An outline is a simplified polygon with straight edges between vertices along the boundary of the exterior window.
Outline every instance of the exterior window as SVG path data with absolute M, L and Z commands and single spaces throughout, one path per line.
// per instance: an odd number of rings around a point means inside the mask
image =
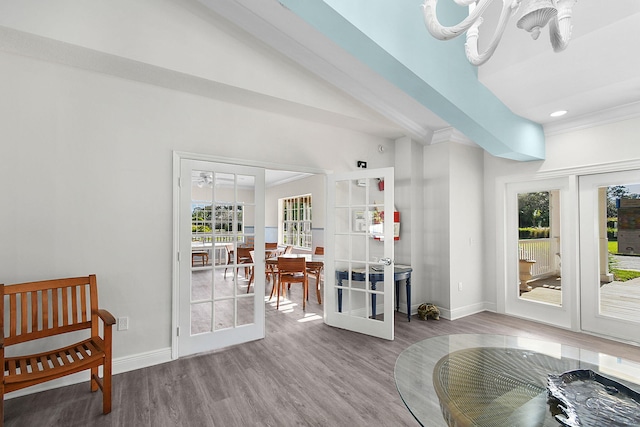
M 234 204 L 215 204 L 215 214 L 212 215 L 212 206 L 210 202 L 200 202 L 194 201 L 192 204 L 192 238 L 193 242 L 210 243 L 215 239 L 215 243 L 224 243 L 233 242 L 233 233 L 237 232 L 240 240 L 244 227 L 243 224 L 243 205 L 238 205 L 234 208 Z
M 295 248 L 312 249 L 312 207 L 311 194 L 281 199 L 280 200 L 281 228 L 280 233 L 281 239 L 281 244 L 294 246 Z

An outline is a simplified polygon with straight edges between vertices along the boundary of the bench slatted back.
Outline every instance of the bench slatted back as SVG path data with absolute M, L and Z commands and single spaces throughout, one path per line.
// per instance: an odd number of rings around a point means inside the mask
M 92 329 L 92 335 L 96 336 L 98 332 L 97 310 L 98 309 L 96 275 L 82 277 L 23 283 L 14 285 L 3 286 L 3 296 L 0 300 L 0 312 L 4 314 L 0 319 L 0 326 L 5 336 L 4 342 L 6 346 L 36 339 L 84 329 Z M 5 313 L 5 307 L 10 308 Z

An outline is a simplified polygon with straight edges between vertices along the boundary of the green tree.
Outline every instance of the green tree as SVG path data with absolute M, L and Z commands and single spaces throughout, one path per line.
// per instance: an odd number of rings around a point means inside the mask
M 549 192 L 533 192 L 529 193 L 522 193 L 518 194 L 519 226 L 519 228 L 536 227 L 549 227 Z

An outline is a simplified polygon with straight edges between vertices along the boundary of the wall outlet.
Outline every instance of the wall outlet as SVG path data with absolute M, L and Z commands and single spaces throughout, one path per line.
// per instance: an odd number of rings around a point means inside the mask
M 129 317 L 119 317 L 117 320 L 117 330 L 120 331 L 128 330 Z
M 458 291 L 462 291 L 462 282 L 459 282 L 458 285 Z

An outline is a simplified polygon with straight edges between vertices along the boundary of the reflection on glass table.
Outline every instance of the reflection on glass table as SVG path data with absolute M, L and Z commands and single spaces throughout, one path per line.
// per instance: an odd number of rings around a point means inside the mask
M 568 371 L 590 370 L 608 378 L 632 390 L 640 391 L 640 364 L 604 354 L 555 343 L 518 337 L 495 335 L 460 334 L 435 337 L 413 344 L 398 357 L 394 374 L 397 388 L 404 403 L 421 425 L 432 427 L 445 426 L 541 426 L 558 427 L 566 417 L 548 398 L 547 389 L 549 375 L 559 375 Z

